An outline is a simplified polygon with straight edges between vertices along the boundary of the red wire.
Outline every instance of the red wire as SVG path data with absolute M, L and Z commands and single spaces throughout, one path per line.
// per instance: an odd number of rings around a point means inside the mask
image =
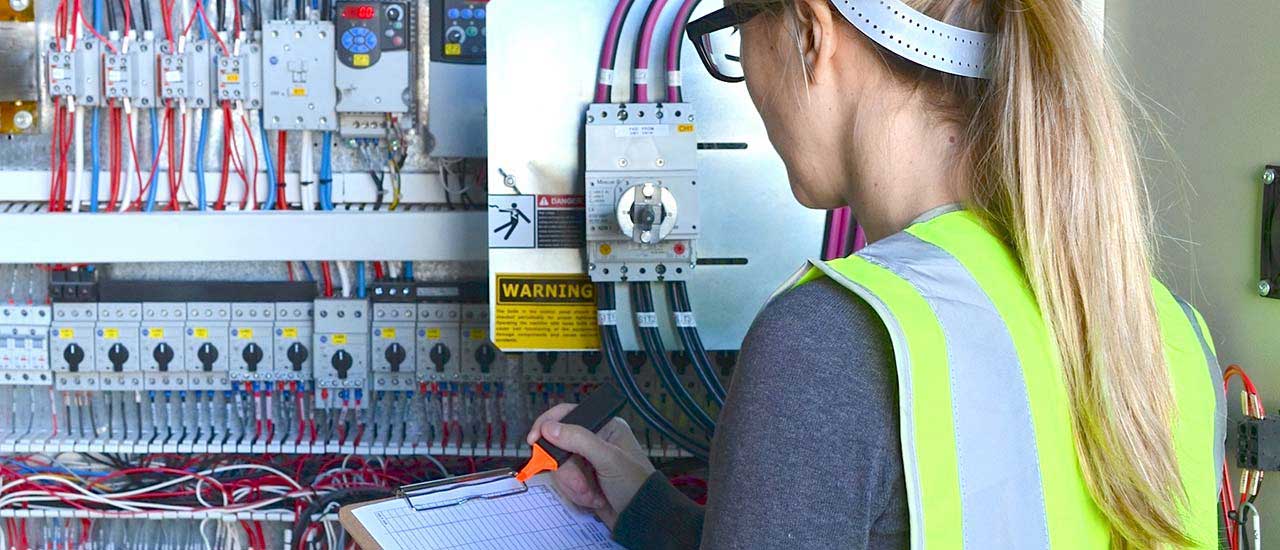
M 222 106 L 224 122 L 222 157 L 222 161 L 220 164 L 220 186 L 217 200 L 214 205 L 214 210 L 225 210 L 227 190 L 231 166 L 229 158 L 231 154 L 231 148 L 229 140 L 229 133 L 234 130 L 234 126 L 231 115 L 229 102 L 224 101 Z
M 374 273 L 375 281 L 384 279 L 384 271 L 381 262 L 373 262 L 373 269 Z
M 331 274 L 328 262 L 321 262 L 321 269 L 324 293 L 325 297 L 329 298 L 333 297 L 333 286 Z
M 151 168 L 145 184 L 141 178 L 136 148 L 135 144 L 132 139 L 132 135 L 130 133 L 130 147 L 137 176 L 139 185 L 139 192 L 137 197 L 132 204 L 131 208 L 136 209 L 140 209 L 144 201 L 144 197 L 149 190 L 152 182 L 155 178 L 159 165 L 159 155 L 160 151 L 156 150 L 156 154 L 153 158 Z M 159 143 L 163 144 L 168 136 L 168 132 L 171 113 L 167 112 L 162 122 Z M 131 114 L 126 116 L 131 119 Z
M 277 186 L 276 204 L 276 208 L 280 210 L 286 210 L 287 208 L 285 177 L 287 156 L 286 157 L 287 143 L 287 134 L 284 130 L 277 132 L 277 169 L 275 186 Z
M 175 156 L 177 127 L 177 123 L 173 115 L 174 111 L 172 106 L 166 107 L 166 115 L 167 127 L 169 131 L 168 140 L 168 152 L 167 150 L 168 164 L 167 168 L 170 198 L 168 208 L 171 211 L 177 211 L 179 203 L 178 195 L 181 183 L 175 171 L 175 161 L 177 160 Z
M 114 106 L 113 99 L 110 114 L 110 120 L 111 124 L 110 137 L 111 156 L 109 162 L 109 168 L 111 172 L 110 185 L 110 193 L 107 205 L 107 211 L 114 211 L 120 189 L 122 162 L 121 113 L 121 109 Z
M 61 140 L 60 135 L 62 127 L 63 109 L 63 100 L 59 98 L 55 100 L 55 109 L 51 141 L 50 158 L 51 185 L 49 203 L 48 207 L 51 212 L 58 212 L 58 203 L 56 198 L 58 193 L 58 159 Z
M 246 115 L 242 114 L 241 121 L 244 128 L 250 144 L 253 161 L 252 183 L 245 179 L 245 193 L 241 203 L 241 209 L 244 210 L 248 202 L 251 199 L 256 206 L 257 181 L 259 172 L 258 150 L 256 145 L 256 141 Z

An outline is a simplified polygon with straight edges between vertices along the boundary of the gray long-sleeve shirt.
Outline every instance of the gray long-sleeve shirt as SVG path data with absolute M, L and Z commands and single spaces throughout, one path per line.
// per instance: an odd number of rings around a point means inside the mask
M 726 405 L 721 413 L 711 452 L 708 506 L 701 508 L 674 489 L 661 474 L 653 474 L 619 518 L 613 537 L 631 549 L 686 548 L 805 548 L 900 549 L 909 545 L 909 527 L 899 435 L 896 369 L 890 340 L 885 325 L 866 302 L 829 280 L 821 279 L 787 292 L 768 305 L 755 320 L 745 339 Z

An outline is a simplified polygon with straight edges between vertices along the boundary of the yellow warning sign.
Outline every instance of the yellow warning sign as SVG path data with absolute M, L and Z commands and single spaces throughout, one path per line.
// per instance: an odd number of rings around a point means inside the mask
M 599 345 L 599 334 L 596 321 L 595 288 L 589 279 L 582 275 L 496 274 L 496 299 L 493 342 L 500 348 L 525 350 L 552 349 L 596 349 Z

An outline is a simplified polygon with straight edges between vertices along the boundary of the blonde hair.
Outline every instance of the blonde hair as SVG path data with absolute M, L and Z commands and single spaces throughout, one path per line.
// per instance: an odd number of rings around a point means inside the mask
M 1175 405 L 1153 300 L 1151 224 L 1133 136 L 1118 81 L 1075 0 L 905 0 L 928 16 L 962 27 L 996 34 L 990 81 L 948 75 L 919 66 L 882 51 L 895 73 L 936 94 L 937 103 L 967 125 L 967 159 L 974 175 L 969 190 L 973 208 L 1014 248 L 1057 346 L 1070 403 L 1078 460 L 1093 500 L 1110 522 L 1114 548 L 1139 548 L 1191 545 L 1181 520 L 1186 501 L 1172 438 Z M 736 0 L 781 10 L 796 0 Z

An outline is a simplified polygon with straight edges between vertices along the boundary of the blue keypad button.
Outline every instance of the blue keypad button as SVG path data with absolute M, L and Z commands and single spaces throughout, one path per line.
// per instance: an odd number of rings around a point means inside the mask
M 468 8 L 461 10 L 461 18 L 465 20 L 473 19 L 472 18 L 474 14 L 473 9 Z
M 458 8 L 450 8 L 447 13 L 449 19 L 458 19 L 460 14 Z
M 482 20 L 486 18 L 486 10 L 482 8 L 479 8 L 474 11 L 474 15 L 476 19 Z

